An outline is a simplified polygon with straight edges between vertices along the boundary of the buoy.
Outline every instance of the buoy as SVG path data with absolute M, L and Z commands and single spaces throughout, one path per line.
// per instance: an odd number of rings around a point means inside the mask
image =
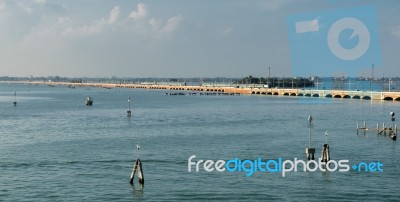
M 128 106 L 127 117 L 131 117 L 131 109 L 130 105 L 131 97 L 128 97 Z
M 140 146 L 139 144 L 135 145 L 137 146 L 138 154 L 138 158 L 135 162 L 133 167 L 132 170 L 130 178 L 130 183 L 132 186 L 134 181 L 134 177 L 137 171 L 138 174 L 138 180 L 139 184 L 144 185 L 144 178 L 142 164 L 140 158 L 139 159 L 140 153 Z

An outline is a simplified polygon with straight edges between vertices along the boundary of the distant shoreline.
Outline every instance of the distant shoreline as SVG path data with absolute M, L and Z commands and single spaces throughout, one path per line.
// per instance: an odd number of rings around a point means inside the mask
M 15 81 L 0 83 L 15 83 L 35 85 L 46 85 L 53 86 L 60 85 L 70 87 L 94 87 L 110 89 L 113 88 L 126 88 L 137 89 L 160 90 L 207 93 L 222 94 L 236 94 L 282 96 L 305 97 L 343 99 L 374 100 L 400 101 L 400 92 L 388 92 L 366 91 L 330 90 L 300 89 L 274 88 L 252 87 L 246 87 L 222 85 L 205 85 L 199 86 L 171 85 L 149 84 L 123 84 L 101 83 L 83 83 L 61 82 Z

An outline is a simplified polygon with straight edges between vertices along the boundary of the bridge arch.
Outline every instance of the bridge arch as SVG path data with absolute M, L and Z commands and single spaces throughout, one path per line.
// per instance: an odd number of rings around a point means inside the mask
M 328 94 L 324 97 L 331 98 L 332 98 L 332 95 L 330 94 Z
M 319 97 L 319 94 L 313 94 L 312 97 Z
M 369 96 L 363 96 L 362 99 L 365 100 L 370 100 L 372 98 Z
M 382 100 L 393 101 L 393 98 L 391 97 L 386 97 Z
M 342 96 L 340 95 L 334 95 L 333 98 L 342 98 Z
M 272 92 L 268 92 L 267 95 L 272 95 Z
M 306 94 L 305 95 L 305 96 L 310 97 L 312 96 L 310 95 L 312 94 L 308 93 Z
M 279 93 L 278 92 L 274 92 L 273 95 L 279 95 Z
M 290 96 L 296 96 L 296 93 L 291 93 Z
M 398 97 L 394 100 L 396 101 L 400 101 L 400 97 Z
M 252 94 L 255 94 L 255 91 L 252 91 Z M 207 90 L 208 92 L 208 89 Z
M 284 96 L 289 96 L 289 93 L 283 93 Z
M 259 95 L 261 93 L 258 91 L 255 93 Z
M 359 95 L 356 95 L 352 96 L 352 99 L 360 99 L 360 96 Z
M 347 99 L 351 98 L 350 95 L 345 95 L 342 97 Z
M 304 94 L 302 93 L 298 93 L 297 96 L 304 96 Z

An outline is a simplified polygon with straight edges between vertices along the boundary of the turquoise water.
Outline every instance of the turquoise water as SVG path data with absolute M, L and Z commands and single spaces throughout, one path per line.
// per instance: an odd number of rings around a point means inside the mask
M 6 84 L 0 84 L 0 201 L 128 201 L 153 200 L 157 201 L 176 200 L 229 200 L 233 201 L 254 200 L 304 201 L 339 200 L 353 201 L 366 200 L 399 200 L 398 186 L 400 162 L 398 142 L 390 140 L 387 136 L 377 136 L 375 132 L 369 132 L 365 135 L 356 136 L 356 123 L 366 121 L 370 127 L 383 122 L 389 123 L 389 111 L 399 112 L 400 102 L 333 99 L 329 102 L 298 102 L 300 98 L 259 95 L 247 96 L 167 96 L 164 91 L 148 91 L 128 89 L 76 88 Z M 328 129 L 332 160 L 348 159 L 351 163 L 379 161 L 384 164 L 384 172 L 359 172 L 351 169 L 347 173 L 333 172 L 290 172 L 283 178 L 281 173 L 255 173 L 247 178 L 244 172 L 188 172 L 188 158 L 195 154 L 197 159 L 228 160 L 236 157 L 242 159 L 278 159 L 305 159 L 305 148 L 308 144 L 307 118 L 310 113 L 314 117 L 312 142 L 319 157 L 325 138 L 324 131 Z M 141 145 L 140 155 L 143 165 L 145 184 L 142 190 L 136 181 L 133 187 L 128 183 L 132 166 L 138 155 L 136 143 Z M 126 118 L 127 96 L 133 97 L 133 118 Z M 84 106 L 84 99 L 91 95 L 95 101 L 92 107 Z M 12 106 L 14 91 L 17 91 L 17 107 Z M 332 99 L 328 98 L 309 98 L 314 99 Z

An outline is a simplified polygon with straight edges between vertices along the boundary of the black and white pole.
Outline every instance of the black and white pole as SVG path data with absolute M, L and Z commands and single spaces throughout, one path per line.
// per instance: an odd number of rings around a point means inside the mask
M 306 151 L 307 159 L 310 160 L 314 160 L 315 148 L 311 148 L 311 127 L 312 121 L 313 119 L 311 115 L 310 114 L 308 118 L 307 121 L 308 119 L 309 133 L 309 144 L 307 148 L 306 147 Z
M 392 124 L 391 130 L 389 131 L 390 137 L 392 140 L 396 140 L 397 138 L 397 126 L 395 126 L 395 114 L 394 112 L 390 112 L 390 113 Z
M 131 117 L 131 107 L 130 103 L 131 101 L 131 97 L 128 97 L 128 106 L 127 117 Z

